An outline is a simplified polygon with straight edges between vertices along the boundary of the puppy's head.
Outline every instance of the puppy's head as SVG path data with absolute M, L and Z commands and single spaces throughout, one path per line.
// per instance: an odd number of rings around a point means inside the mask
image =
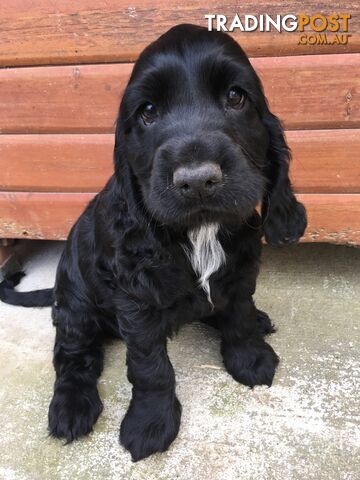
M 144 50 L 136 63 L 121 104 L 116 134 L 115 165 L 118 178 L 122 175 L 122 160 L 127 162 L 134 180 L 141 193 L 143 204 L 153 217 L 164 224 L 180 227 L 194 227 L 211 222 L 242 222 L 251 215 L 258 204 L 262 201 L 265 234 L 269 242 L 278 243 L 297 240 L 305 229 L 305 210 L 293 197 L 288 176 L 289 152 L 285 142 L 281 125 L 268 109 L 260 82 L 245 54 L 236 42 L 227 35 L 191 25 L 181 25 L 173 28 Z

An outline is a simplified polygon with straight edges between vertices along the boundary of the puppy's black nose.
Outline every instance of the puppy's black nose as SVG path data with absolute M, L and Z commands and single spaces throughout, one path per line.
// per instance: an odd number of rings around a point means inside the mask
M 223 179 L 221 168 L 217 164 L 208 162 L 197 166 L 184 166 L 180 167 L 174 172 L 173 179 L 173 183 L 179 190 L 183 196 L 190 198 L 205 198 L 213 195 L 220 185 Z

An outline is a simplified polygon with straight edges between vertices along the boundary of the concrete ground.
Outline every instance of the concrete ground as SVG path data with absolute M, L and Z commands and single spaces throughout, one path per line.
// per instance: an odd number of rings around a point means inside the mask
M 359 449 L 360 377 L 359 347 L 360 289 L 360 249 L 323 245 L 303 245 L 283 249 L 265 248 L 263 265 L 256 296 L 258 307 L 268 312 L 278 326 L 278 332 L 270 338 L 270 342 L 282 359 L 272 388 L 258 387 L 252 391 L 234 382 L 222 367 L 217 333 L 209 328 L 196 324 L 188 326 L 168 345 L 177 376 L 177 392 L 183 407 L 182 426 L 178 437 L 168 452 L 134 464 L 118 443 L 118 429 L 129 402 L 131 390 L 125 372 L 125 346 L 117 340 L 107 347 L 105 368 L 99 386 L 105 409 L 90 437 L 67 446 L 47 436 L 47 408 L 51 397 L 54 377 L 51 361 L 54 332 L 50 319 L 50 309 L 25 309 L 0 304 L 0 480 L 66 480 L 70 479 L 193 480 L 351 480 L 360 479 Z M 63 247 L 61 243 L 27 242 L 22 247 L 28 275 L 20 285 L 23 290 L 52 286 L 58 257 Z

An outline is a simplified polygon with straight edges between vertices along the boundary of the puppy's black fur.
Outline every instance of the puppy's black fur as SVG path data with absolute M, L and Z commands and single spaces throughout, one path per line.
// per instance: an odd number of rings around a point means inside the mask
M 102 409 L 96 383 L 103 366 L 102 337 L 108 333 L 123 338 L 127 347 L 128 380 L 133 384 L 132 400 L 120 428 L 120 442 L 130 451 L 134 461 L 167 449 L 176 436 L 180 425 L 181 407 L 175 392 L 175 375 L 166 350 L 167 339 L 184 323 L 202 319 L 216 326 L 221 332 L 221 350 L 225 367 L 235 380 L 249 386 L 272 383 L 279 358 L 262 337 L 273 330 L 267 314 L 257 310 L 253 302 L 263 234 L 268 242 L 275 245 L 294 242 L 303 234 L 306 224 L 305 208 L 294 198 L 288 176 L 290 155 L 279 120 L 270 112 L 259 80 L 243 51 L 228 35 L 189 25 L 181 25 L 172 29 L 144 50 L 135 66 L 121 103 L 116 130 L 114 156 L 115 172 L 104 189 L 91 202 L 72 229 L 58 267 L 54 293 L 46 291 L 42 303 L 38 293 L 32 304 L 53 303 L 52 315 L 56 331 L 54 354 L 56 381 L 49 412 L 49 427 L 52 435 L 71 441 L 90 432 Z M 212 306 L 201 288 L 185 249 L 191 249 L 188 236 L 189 229 L 214 223 L 220 225 L 218 238 L 226 255 L 226 262 L 210 279 Z M 175 186 L 173 173 L 180 168 L 192 168 L 209 162 L 221 171 L 221 181 L 211 185 L 211 195 L 188 195 L 187 185 Z M 3 300 L 21 304 L 24 295 L 11 290 L 18 278 L 1 286 L 0 293 Z M 255 209 L 262 202 L 262 219 Z

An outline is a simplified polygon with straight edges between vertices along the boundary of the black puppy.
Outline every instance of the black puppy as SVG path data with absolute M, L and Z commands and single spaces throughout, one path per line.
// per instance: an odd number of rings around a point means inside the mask
M 221 350 L 225 367 L 235 380 L 251 387 L 262 384 L 271 385 L 279 358 L 262 337 L 272 329 L 268 316 L 257 310 L 253 301 L 260 258 L 262 234 L 272 244 L 292 243 L 303 234 L 306 224 L 305 209 L 293 196 L 288 176 L 290 157 L 280 122 L 269 110 L 258 78 L 242 49 L 227 35 L 191 25 L 174 27 L 143 51 L 135 66 L 121 103 L 115 138 L 115 172 L 104 189 L 89 205 L 72 229 L 59 265 L 54 291 L 18 293 L 11 289 L 18 279 L 10 279 L 1 286 L 1 298 L 10 303 L 30 305 L 53 304 L 52 316 L 56 331 L 54 354 L 56 381 L 49 412 L 49 428 L 52 435 L 71 441 L 90 432 L 102 409 L 96 383 L 103 366 L 102 336 L 109 333 L 122 337 L 127 347 L 128 380 L 133 384 L 132 399 L 120 429 L 120 441 L 130 451 L 134 461 L 168 448 L 179 430 L 181 407 L 175 393 L 175 374 L 167 354 L 167 338 L 184 323 L 202 319 L 216 325 L 222 334 Z M 255 208 L 260 202 L 262 206 L 261 219 Z

